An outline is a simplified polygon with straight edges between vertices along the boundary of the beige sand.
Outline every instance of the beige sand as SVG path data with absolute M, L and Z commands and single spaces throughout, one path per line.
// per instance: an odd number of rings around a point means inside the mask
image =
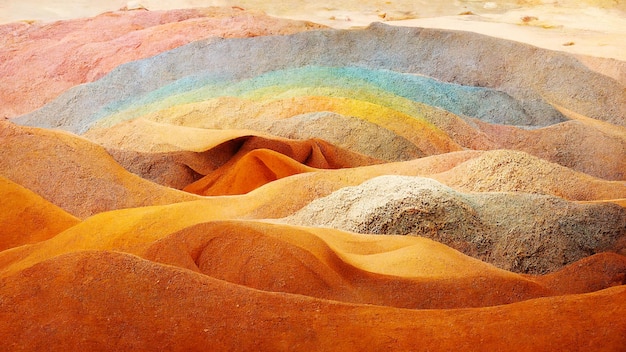
M 558 2 L 537 0 L 463 1 L 417 1 L 411 0 L 377 1 L 369 0 L 361 1 L 351 0 L 338 3 L 328 0 L 318 0 L 314 2 L 297 1 L 223 0 L 161 0 L 123 1 L 53 0 L 49 1 L 35 0 L 12 1 L 2 0 L 0 4 L 0 23 L 24 20 L 41 20 L 45 21 L 92 16 L 126 7 L 130 9 L 142 7 L 152 10 L 213 6 L 233 6 L 264 11 L 273 16 L 308 20 L 339 28 L 362 27 L 376 21 L 384 21 L 390 24 L 408 26 L 418 26 L 472 31 L 502 38 L 530 43 L 543 48 L 593 56 L 626 60 L 626 49 L 623 39 L 626 35 L 626 1 L 591 0 L 581 1 L 567 0 Z

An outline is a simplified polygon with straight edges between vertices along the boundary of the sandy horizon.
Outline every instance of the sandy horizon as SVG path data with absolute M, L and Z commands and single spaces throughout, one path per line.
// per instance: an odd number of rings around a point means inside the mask
M 447 29 L 469 31 L 530 44 L 543 48 L 571 53 L 626 61 L 626 47 L 623 42 L 626 32 L 626 3 L 622 1 L 606 1 L 598 0 L 553 2 L 549 1 L 448 1 L 438 2 L 398 0 L 394 1 L 350 1 L 335 4 L 327 0 L 308 2 L 303 1 L 267 2 L 256 0 L 230 1 L 226 0 L 110 1 L 25 0 L 17 3 L 4 0 L 0 2 L 0 23 L 40 21 L 46 22 L 92 16 L 125 8 L 131 9 L 143 7 L 149 10 L 167 10 L 181 8 L 218 6 L 239 7 L 249 10 L 263 11 L 271 16 L 310 21 L 341 29 L 365 27 L 374 22 L 382 22 L 392 25 Z

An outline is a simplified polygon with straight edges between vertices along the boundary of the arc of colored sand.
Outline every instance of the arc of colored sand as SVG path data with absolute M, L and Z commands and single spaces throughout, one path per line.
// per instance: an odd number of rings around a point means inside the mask
M 273 100 L 257 104 L 244 102 L 235 108 L 229 109 L 227 105 L 225 110 L 219 109 L 224 113 L 233 115 L 237 118 L 249 118 L 256 117 L 260 114 L 277 118 L 286 118 L 306 113 L 324 111 L 332 112 L 347 116 L 359 118 L 387 129 L 403 137 L 413 143 L 426 154 L 436 154 L 463 149 L 443 131 L 423 118 L 413 116 L 379 105 L 363 101 L 339 97 L 297 96 L 292 98 Z M 184 120 L 186 125 L 204 119 L 211 119 L 214 115 L 209 111 L 199 111 L 190 106 L 181 106 L 180 111 L 174 108 L 151 115 L 144 116 L 143 118 L 176 124 Z M 115 121 L 103 120 L 98 127 L 103 127 Z M 200 105 L 211 106 L 211 102 L 207 102 Z M 248 116 L 248 112 L 256 115 Z M 251 104 L 253 108 L 246 106 Z
M 255 91 L 270 90 L 266 94 L 277 93 L 271 91 L 311 87 L 331 87 L 336 90 L 331 96 L 353 97 L 358 99 L 371 98 L 371 102 L 378 102 L 377 96 L 386 96 L 390 107 L 395 108 L 393 96 L 440 108 L 458 115 L 464 115 L 491 121 L 495 118 L 524 121 L 528 119 L 522 107 L 513 98 L 502 92 L 487 88 L 467 86 L 439 81 L 433 78 L 414 74 L 400 73 L 388 70 L 377 70 L 358 67 L 334 67 L 306 66 L 301 68 L 273 71 L 250 79 L 239 81 L 224 81 L 224 77 L 209 74 L 183 78 L 140 97 L 110 104 L 104 108 L 96 115 L 95 120 L 99 120 L 108 115 L 123 115 L 116 119 L 127 119 L 177 105 L 201 101 L 223 96 L 248 97 L 252 98 L 256 95 Z M 499 109 L 505 105 L 508 109 Z

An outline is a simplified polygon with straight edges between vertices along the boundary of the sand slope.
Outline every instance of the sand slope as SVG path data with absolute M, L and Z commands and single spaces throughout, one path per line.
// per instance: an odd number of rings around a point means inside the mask
M 47 239 L 78 223 L 80 220 L 47 201 L 35 193 L 3 177 L 0 177 L 0 187 L 2 195 L 0 202 L 0 221 L 3 225 L 0 234 L 0 251 L 25 244 L 39 242 Z
M 226 7 L 157 11 L 179 4 L 184 7 L 200 6 L 196 1 L 72 2 L 72 10 L 55 0 L 31 8 L 33 18 L 88 13 L 94 9 L 125 10 L 53 23 L 26 21 L 0 25 L 0 115 L 11 120 L 0 123 L 0 340 L 0 350 L 145 350 L 364 351 L 401 350 L 622 351 L 626 342 L 626 174 L 626 100 L 623 61 L 570 55 L 595 47 L 598 56 L 614 57 L 624 6 L 603 1 L 545 3 L 533 1 L 424 1 L 313 3 L 243 1 Z M 0 22 L 24 9 L 32 0 L 0 5 Z M 264 15 L 259 8 L 291 18 L 321 19 L 332 27 Z M 531 45 L 499 39 L 495 36 L 528 41 Z M 402 23 L 443 29 L 401 27 Z M 394 25 L 369 24 L 372 18 Z
M 565 348 L 572 350 L 580 349 L 619 350 L 624 344 L 623 302 L 625 293 L 623 286 L 588 294 L 539 299 L 490 308 L 447 310 L 410 310 L 376 306 L 347 304 L 295 295 L 254 290 L 197 274 L 184 269 L 158 264 L 129 255 L 111 252 L 81 252 L 51 259 L 21 273 L 0 279 L 2 290 L 2 320 L 18 315 L 24 318 L 1 327 L 2 343 L 7 349 L 60 350 L 75 347 L 98 350 L 114 341 L 117 349 L 126 350 L 139 348 L 154 349 L 188 350 L 209 348 L 217 350 L 243 349 L 280 350 L 296 347 L 311 350 L 337 350 L 354 349 L 365 350 L 425 348 L 442 351 L 457 348 L 499 349 L 514 346 L 517 350 Z M 501 333 L 514 330 L 516 334 Z M 579 331 L 587 331 L 583 338 Z M 419 340 L 415 336 L 429 336 Z M 104 305 L 101 298 L 108 297 Z
M 193 195 L 168 188 L 150 182 L 130 173 L 124 169 L 101 147 L 83 138 L 63 132 L 16 126 L 8 122 L 0 122 L 0 141 L 3 147 L 0 162 L 0 175 L 35 192 L 71 214 L 80 218 L 84 218 L 103 211 L 122 208 L 170 203 L 196 199 Z
M 123 63 L 152 56 L 164 51 L 198 40 L 213 37 L 235 37 L 293 33 L 323 27 L 310 23 L 273 18 L 258 12 L 243 11 L 235 8 L 203 8 L 171 11 L 148 11 L 108 12 L 92 18 L 85 18 L 49 23 L 14 23 L 0 26 L 0 59 L 0 106 L 0 117 L 9 118 L 33 111 L 48 102 L 67 89 L 79 84 L 96 80 Z
M 172 187 L 203 195 L 236 194 L 250 190 L 277 178 L 276 172 L 280 172 L 280 178 L 297 173 L 304 172 L 310 168 L 332 169 L 377 164 L 383 161 L 341 148 L 320 139 L 295 140 L 282 138 L 249 130 L 214 130 L 186 127 L 154 122 L 142 119 L 136 119 L 107 128 L 93 129 L 84 136 L 104 146 L 115 159 L 128 170 L 142 177 L 166 186 Z M 217 180 L 225 174 L 230 174 L 244 182 L 246 178 L 253 178 L 254 174 L 263 170 L 268 179 L 252 186 L 242 184 L 240 190 L 235 186 L 230 191 L 207 191 L 207 187 L 217 181 L 226 186 L 231 180 Z M 281 171 L 273 167 L 266 167 L 273 164 L 274 166 L 292 164 Z M 260 148 L 276 153 L 263 153 L 249 154 Z
M 484 260 L 504 269 L 527 273 L 543 273 L 555 270 L 591 254 L 608 250 L 624 251 L 623 244 L 626 237 L 626 209 L 613 204 L 585 205 L 566 202 L 558 198 L 523 194 L 483 193 L 474 195 L 458 193 L 431 179 L 424 178 L 393 176 L 380 176 L 355 187 L 342 188 L 326 197 L 316 200 L 285 220 L 290 223 L 312 226 L 325 226 L 363 233 L 395 234 L 424 236 L 446 244 L 474 257 Z
M 468 33 L 440 30 L 392 27 L 376 24 L 367 29 L 346 31 L 332 30 L 312 31 L 286 36 L 275 36 L 214 41 L 200 41 L 173 50 L 156 57 L 123 65 L 97 82 L 70 90 L 38 112 L 15 119 L 20 123 L 35 125 L 64 127 L 82 133 L 104 113 L 112 113 L 125 97 L 144 94 L 182 78 L 200 73 L 227 80 L 248 78 L 274 70 L 309 65 L 331 66 L 339 64 L 343 66 L 364 66 L 374 69 L 382 68 L 402 72 L 423 74 L 442 81 L 464 85 L 490 87 L 504 92 L 523 103 L 522 107 L 536 119 L 533 125 L 544 125 L 550 121 L 563 121 L 563 116 L 544 99 L 587 116 L 624 126 L 624 87 L 617 82 L 588 69 L 573 57 L 521 44 Z M 278 57 L 265 52 L 267 47 L 284 54 Z M 193 64 L 194 59 L 198 62 L 212 62 L 211 67 Z M 108 85 L 115 85 L 123 88 L 113 91 L 106 90 Z M 135 82 L 131 85 L 121 85 L 114 82 Z M 54 121 L 43 119 L 47 116 L 56 116 Z M 461 70 L 462 66 L 472 67 L 472 70 Z M 464 45 L 469 41 L 475 44 L 471 47 Z M 82 97 L 90 96 L 88 104 Z M 167 76 L 156 73 L 168 71 Z M 357 49 L 347 51 L 346 46 Z M 545 62 L 552 62 L 548 69 Z M 154 72 L 139 75 L 138 72 Z

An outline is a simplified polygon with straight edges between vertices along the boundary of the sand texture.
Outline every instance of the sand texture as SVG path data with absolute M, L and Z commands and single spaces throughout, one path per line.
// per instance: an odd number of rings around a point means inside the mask
M 624 351 L 626 340 L 626 58 L 624 43 L 626 5 L 621 1 L 349 1 L 116 1 L 25 1 L 0 3 L 0 351 Z

